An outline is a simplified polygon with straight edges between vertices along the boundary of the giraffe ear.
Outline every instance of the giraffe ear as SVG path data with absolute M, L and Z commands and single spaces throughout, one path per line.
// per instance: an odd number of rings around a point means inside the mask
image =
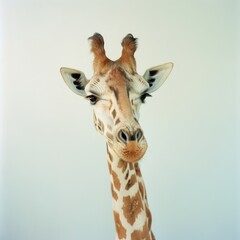
M 85 87 L 89 81 L 86 78 L 83 72 L 82 72 L 78 70 L 62 67 L 60 70 L 62 76 L 65 82 L 70 89 L 75 93 L 81 96 L 86 96 L 85 89 Z
M 159 88 L 165 81 L 169 75 L 172 70 L 173 66 L 173 63 L 164 63 L 166 64 L 159 65 L 155 67 L 149 69 L 144 73 L 143 77 L 149 84 L 149 89 L 146 91 L 149 93 L 153 92 Z

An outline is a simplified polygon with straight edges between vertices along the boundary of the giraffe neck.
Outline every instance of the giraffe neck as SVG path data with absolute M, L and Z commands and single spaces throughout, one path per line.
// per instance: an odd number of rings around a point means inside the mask
M 155 238 L 151 230 L 151 213 L 149 209 L 147 199 L 146 192 L 140 169 L 138 163 L 129 163 L 122 160 L 116 155 L 113 149 L 108 146 L 108 164 L 111 177 L 111 189 L 113 201 L 113 211 L 115 224 L 117 235 L 117 239 L 137 240 L 142 239 L 150 240 L 154 240 Z

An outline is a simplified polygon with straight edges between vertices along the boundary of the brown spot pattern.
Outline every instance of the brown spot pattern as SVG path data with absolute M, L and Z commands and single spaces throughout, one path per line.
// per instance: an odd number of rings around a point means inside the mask
M 120 159 L 118 163 L 118 166 L 117 167 L 123 170 L 121 171 L 124 173 L 127 167 L 127 162 L 123 161 L 125 160 Z
M 118 213 L 114 211 L 114 217 L 115 223 L 117 234 L 119 239 L 126 239 L 126 230 L 123 226 L 122 224 Z
M 134 169 L 133 164 L 134 163 L 129 163 L 129 169 L 132 170 Z
M 131 235 L 131 239 L 134 240 L 151 240 L 148 227 L 147 225 L 147 221 L 145 224 L 146 225 L 144 225 L 142 230 L 135 230 Z
M 120 124 L 120 119 L 118 117 L 115 122 L 115 124 L 116 126 L 119 122 Z
M 136 184 L 137 180 L 135 175 L 132 175 L 130 179 L 129 179 L 125 188 L 127 190 L 128 190 L 133 186 Z
M 145 199 L 145 190 L 143 185 L 140 181 L 139 183 L 139 187 L 140 193 L 142 197 L 142 199 Z
M 101 132 L 104 132 L 104 126 L 103 122 L 99 119 L 98 120 L 98 124 L 97 122 L 98 128 Z
M 115 171 L 112 170 L 111 173 L 113 180 L 114 187 L 118 190 L 120 190 L 120 186 L 121 186 L 119 179 Z
M 112 115 L 115 120 L 116 114 L 116 110 L 115 109 L 112 111 Z
M 113 140 L 113 135 L 111 133 L 107 132 L 107 134 L 106 134 L 109 140 L 110 139 L 112 142 Z
M 118 196 L 116 192 L 114 191 L 113 186 L 111 183 L 111 190 L 113 198 L 117 201 L 118 200 Z
M 129 176 L 129 171 L 127 171 L 125 178 L 125 180 L 127 180 Z
M 108 156 L 110 161 L 112 162 L 113 158 L 110 152 L 108 150 Z
M 126 219 L 129 224 L 133 225 L 136 220 L 138 215 L 140 214 L 143 209 L 143 207 L 140 194 L 138 191 L 135 196 L 131 197 L 130 196 L 124 197 L 123 198 L 123 205 L 122 210 L 123 208 L 123 213 Z
M 151 213 L 148 207 L 146 205 L 146 213 L 148 221 L 148 228 L 151 229 L 152 222 L 152 218 Z
M 108 166 L 110 174 L 111 174 L 112 170 L 111 164 L 108 162 Z
M 140 177 L 142 177 L 141 170 L 140 172 L 139 164 L 137 163 L 135 163 L 135 167 L 136 175 Z

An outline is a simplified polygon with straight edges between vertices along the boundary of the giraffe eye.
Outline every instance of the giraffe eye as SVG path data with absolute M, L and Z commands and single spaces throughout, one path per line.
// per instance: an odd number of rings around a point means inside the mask
M 93 95 L 90 95 L 86 97 L 90 102 L 91 105 L 95 105 L 97 103 L 98 99 L 97 97 Z
M 144 93 L 144 94 L 140 96 L 140 98 L 143 104 L 144 103 L 145 103 L 146 96 L 147 97 L 151 97 L 153 96 L 147 93 Z

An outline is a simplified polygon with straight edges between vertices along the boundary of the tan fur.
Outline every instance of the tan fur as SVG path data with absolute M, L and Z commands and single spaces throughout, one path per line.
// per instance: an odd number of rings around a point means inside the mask
M 94 61 L 93 66 L 95 74 L 96 73 L 103 73 L 107 70 L 105 69 L 112 64 L 112 61 L 106 57 L 104 46 L 104 40 L 102 36 L 100 34 L 96 33 L 93 36 L 89 37 L 89 40 L 91 40 L 91 51 L 93 52 L 94 56 Z
M 114 211 L 114 217 L 116 228 L 117 234 L 119 239 L 126 239 L 126 230 L 123 226 L 121 222 L 120 217 L 118 213 Z
M 120 67 L 118 67 L 112 69 L 109 75 L 109 83 L 108 81 L 109 87 L 110 89 L 115 92 L 118 92 L 119 99 L 117 104 L 120 111 L 117 111 L 120 113 L 125 116 L 123 117 L 126 118 L 131 118 L 133 114 L 132 113 L 132 107 L 127 94 L 127 83 L 126 78 L 123 72 Z M 120 117 L 121 119 L 121 116 L 117 116 Z
M 137 48 L 137 39 L 135 38 L 130 34 L 129 34 L 123 39 L 122 44 L 123 48 L 122 52 L 122 56 L 121 57 L 118 61 L 123 65 L 132 71 L 131 72 L 131 73 L 135 73 L 136 71 L 136 62 L 134 56 L 134 54 Z
M 145 205 L 146 211 L 148 222 L 148 229 L 151 229 L 152 222 L 152 218 L 151 213 L 147 205 L 146 207 Z
M 91 50 L 94 56 L 93 66 L 94 74 L 90 80 L 87 80 L 83 72 L 72 69 L 62 68 L 61 71 L 65 81 L 72 91 L 87 98 L 93 106 L 94 110 L 94 124 L 98 132 L 105 136 L 107 143 L 108 165 L 111 178 L 111 190 L 113 201 L 113 207 L 114 217 L 117 235 L 117 240 L 154 240 L 155 238 L 151 230 L 152 218 L 148 205 L 146 191 L 139 166 L 137 162 L 143 157 L 147 148 L 147 143 L 140 125 L 138 121 L 140 106 L 149 92 L 156 90 L 161 85 L 152 85 L 156 83 L 155 78 L 148 79 L 150 77 L 155 76 L 160 69 L 168 69 L 168 73 L 164 75 L 163 81 L 156 84 L 162 84 L 171 70 L 172 64 L 161 65 L 147 70 L 142 78 L 136 71 L 136 61 L 134 55 L 137 48 L 137 40 L 129 33 L 122 41 L 122 55 L 118 60 L 114 61 L 110 60 L 106 55 L 104 47 L 104 39 L 100 34 L 96 33 L 88 39 L 91 41 Z
M 129 163 L 117 157 L 112 148 L 108 147 L 109 155 L 111 151 L 112 161 L 108 160 L 110 175 L 111 173 L 111 189 L 114 207 L 114 217 L 117 235 L 117 240 L 141 240 L 145 239 L 154 240 L 154 236 L 151 230 L 152 220 L 151 213 L 149 209 L 147 200 L 145 187 L 141 176 L 141 172 L 138 163 Z
M 111 173 L 113 180 L 114 187 L 118 190 L 120 190 L 120 188 L 121 184 L 119 179 L 118 176 L 115 171 L 112 170 Z
M 123 39 L 122 44 L 123 49 L 122 50 L 122 54 L 120 58 L 118 60 L 114 61 L 110 60 L 106 55 L 104 47 L 104 41 L 103 37 L 99 33 L 95 33 L 93 36 L 89 37 L 89 40 L 91 40 L 91 51 L 93 52 L 94 56 L 94 61 L 93 65 L 94 73 L 98 73 L 103 74 L 107 72 L 111 67 L 116 66 L 122 66 L 131 73 L 136 73 L 136 62 L 134 56 L 134 54 L 137 48 L 137 39 L 135 38 L 130 34 L 129 34 Z
M 117 202 L 118 199 L 118 196 L 116 192 L 115 193 L 112 183 L 111 185 L 111 189 L 113 200 L 114 198 Z
M 142 156 L 145 154 L 146 148 L 143 152 L 143 149 L 139 148 L 138 143 L 137 145 L 136 141 L 128 141 L 130 142 L 126 145 L 127 146 L 122 149 L 124 150 L 122 150 L 125 161 L 130 162 L 135 162 L 142 158 Z
M 149 231 L 147 226 L 147 222 L 146 221 L 145 225 L 144 225 L 142 230 L 135 230 L 131 235 L 131 239 L 134 240 L 151 240 L 150 236 L 149 235 Z
M 140 182 L 139 183 L 139 187 L 140 193 L 142 197 L 142 199 L 145 199 L 145 193 L 143 184 Z
M 143 210 L 143 206 L 140 194 L 138 191 L 135 195 L 136 196 L 131 197 L 129 196 L 123 197 L 123 205 L 122 210 L 123 208 L 123 213 L 128 223 L 132 225 L 134 224 L 138 216 L 141 212 Z
M 123 160 L 120 160 L 118 163 L 117 167 L 122 169 L 123 174 L 124 173 L 127 167 L 127 162 Z
M 137 163 L 135 163 L 135 167 L 136 175 L 140 177 L 142 177 L 141 170 L 140 172 L 139 164 Z
M 128 181 L 126 186 L 125 187 L 126 190 L 128 190 L 133 186 L 136 184 L 137 180 L 135 175 L 132 175 L 130 179 Z

